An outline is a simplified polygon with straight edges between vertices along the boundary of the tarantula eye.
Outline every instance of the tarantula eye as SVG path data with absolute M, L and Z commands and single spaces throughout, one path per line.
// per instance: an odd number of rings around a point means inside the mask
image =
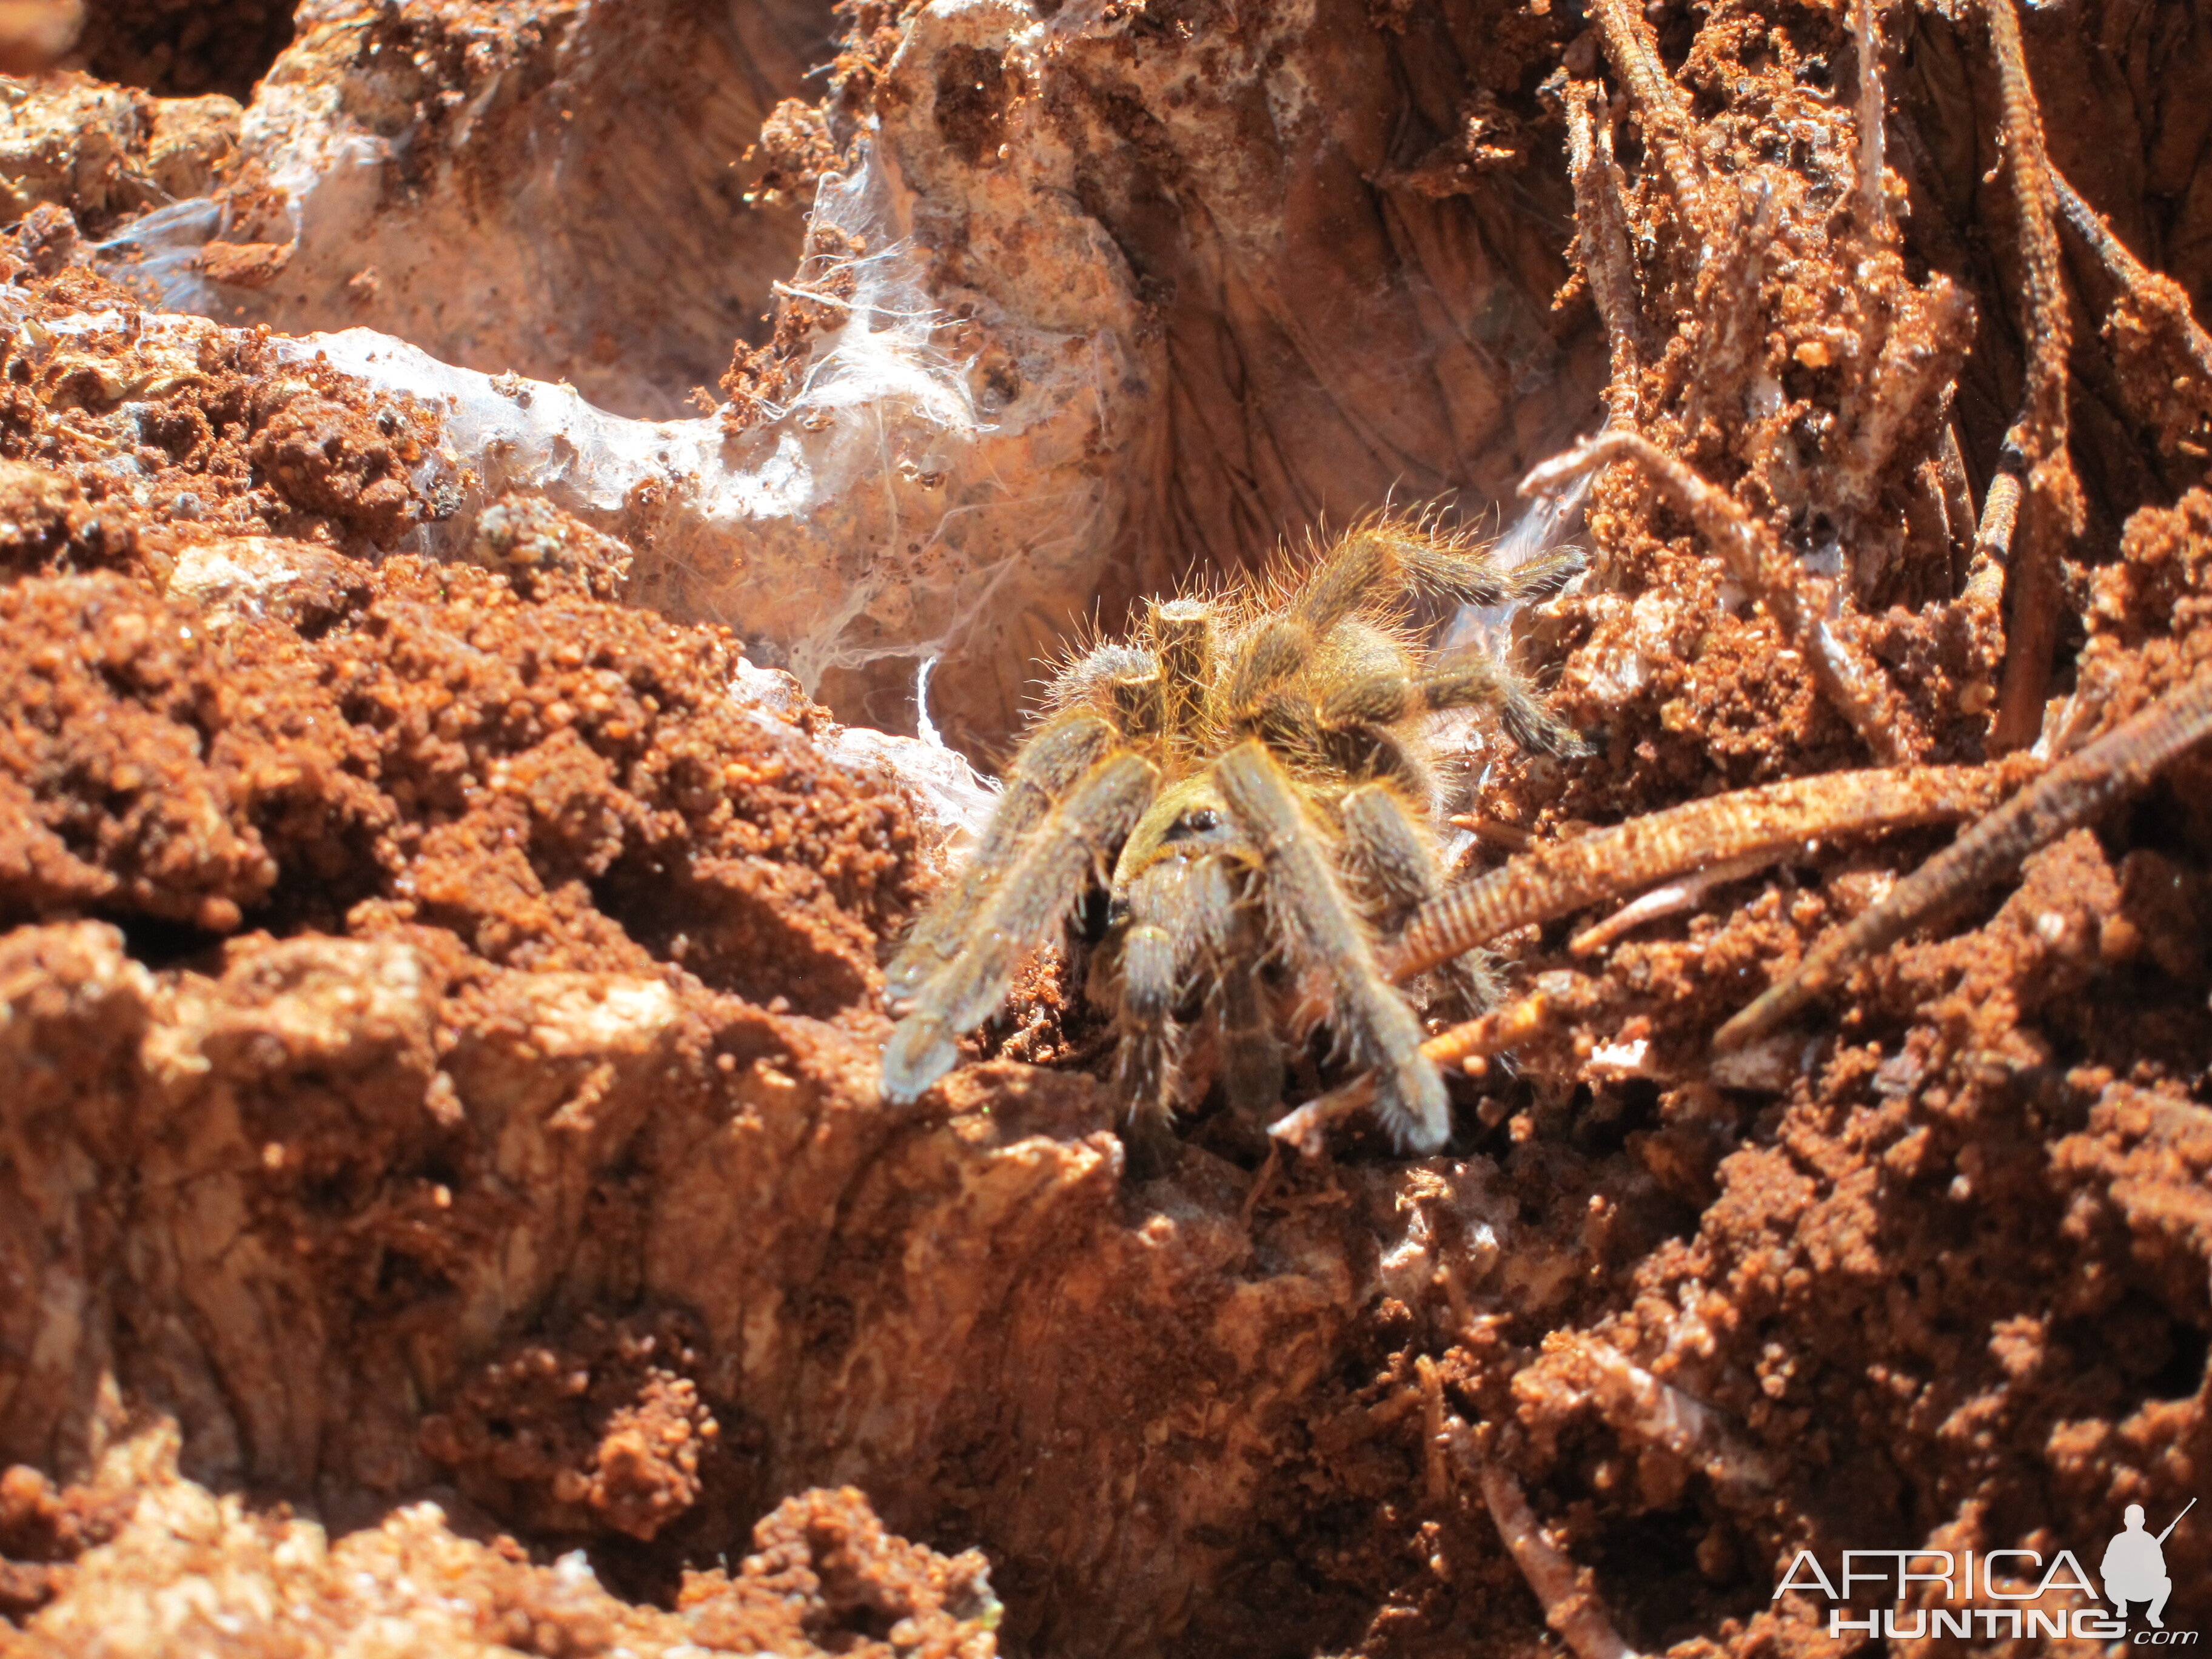
M 1222 821 L 1221 815 L 1216 809 L 1202 806 L 1186 812 L 1177 818 L 1170 832 L 1172 838 L 1209 834 L 1220 827 Z

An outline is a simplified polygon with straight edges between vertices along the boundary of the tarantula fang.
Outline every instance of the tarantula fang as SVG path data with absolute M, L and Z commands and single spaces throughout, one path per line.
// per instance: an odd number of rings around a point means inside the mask
M 1548 592 L 1579 568 L 1579 555 L 1563 550 L 1501 572 L 1475 544 L 1419 524 L 1380 518 L 1355 527 L 1297 580 L 1285 574 L 1225 593 L 1154 603 L 1132 639 L 1089 650 L 1059 674 L 968 864 L 921 918 L 887 970 L 887 995 L 907 1009 L 883 1056 L 883 1094 L 910 1103 L 957 1063 L 957 1038 L 990 1018 L 1028 954 L 1103 889 L 1107 921 L 1085 989 L 1117 1024 L 1116 1088 L 1131 1118 L 1160 1124 L 1218 1076 L 1231 1108 L 1272 1116 L 1284 1087 L 1284 1042 L 1324 1021 L 1348 1065 L 1375 1074 L 1381 1120 L 1404 1149 L 1433 1152 L 1449 1134 L 1449 1103 L 1412 1003 L 1377 968 L 1376 941 L 1439 887 L 1436 714 L 1485 707 L 1522 745 L 1565 756 L 1580 744 L 1516 673 L 1481 651 L 1439 658 L 1413 641 L 1421 603 L 1498 605 Z

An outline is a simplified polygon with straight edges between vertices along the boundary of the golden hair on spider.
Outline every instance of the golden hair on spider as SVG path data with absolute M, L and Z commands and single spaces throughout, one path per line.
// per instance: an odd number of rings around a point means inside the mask
M 909 1103 L 957 1063 L 957 1039 L 996 1012 L 1022 963 L 1104 882 L 1109 921 L 1085 988 L 1117 1022 L 1116 1087 L 1130 1118 L 1160 1123 L 1218 1076 L 1231 1107 L 1272 1117 L 1279 1103 L 1295 1006 L 1326 987 L 1321 1015 L 1351 1066 L 1376 1074 L 1376 1110 L 1401 1148 L 1431 1153 L 1449 1136 L 1449 1106 L 1411 1001 L 1377 969 L 1375 944 L 1439 886 L 1434 714 L 1486 708 L 1522 747 L 1566 756 L 1580 744 L 1517 674 L 1480 649 L 1442 657 L 1417 643 L 1412 625 L 1422 604 L 1496 605 L 1547 593 L 1579 568 L 1579 555 L 1561 550 L 1501 572 L 1478 544 L 1400 518 L 1364 520 L 1317 557 L 1240 589 L 1153 602 L 1129 638 L 1088 648 L 1064 666 L 1007 771 L 1003 794 L 964 867 L 922 914 L 887 970 L 887 995 L 905 1012 L 883 1055 L 884 1097 Z

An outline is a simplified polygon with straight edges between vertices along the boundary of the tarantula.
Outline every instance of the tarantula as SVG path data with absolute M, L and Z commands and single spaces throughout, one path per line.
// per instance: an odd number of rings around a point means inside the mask
M 1350 1064 L 1375 1074 L 1377 1112 L 1402 1148 L 1433 1152 L 1449 1134 L 1449 1102 L 1412 1005 L 1377 969 L 1373 943 L 1438 886 L 1435 714 L 1485 706 L 1523 747 L 1570 755 L 1579 742 L 1513 672 L 1480 650 L 1440 659 L 1413 642 L 1421 601 L 1496 605 L 1548 592 L 1579 567 L 1577 555 L 1558 552 L 1501 572 L 1475 544 L 1419 524 L 1381 518 L 1355 527 L 1297 580 L 1288 572 L 1224 594 L 1154 602 L 1131 640 L 1090 649 L 1059 673 L 966 867 L 921 916 L 886 974 L 893 1005 L 910 1004 L 884 1050 L 882 1088 L 889 1101 L 910 1103 L 957 1062 L 956 1040 L 995 1012 L 1027 953 L 1104 890 L 1106 924 L 1086 993 L 1115 1014 L 1118 1088 L 1129 1116 L 1162 1126 L 1178 1102 L 1218 1074 L 1231 1108 L 1273 1115 L 1284 1082 L 1279 1036 L 1325 1019 Z

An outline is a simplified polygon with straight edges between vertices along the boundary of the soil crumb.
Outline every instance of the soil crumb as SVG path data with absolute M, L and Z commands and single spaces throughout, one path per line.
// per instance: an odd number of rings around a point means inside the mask
M 672 1611 L 629 1604 L 603 1589 L 580 1553 L 540 1561 L 505 1534 L 483 1541 L 455 1535 L 435 1503 L 415 1503 L 335 1540 L 313 1520 L 216 1495 L 177 1474 L 174 1432 L 155 1428 L 117 1446 L 89 1487 L 50 1494 L 20 1465 L 5 1474 L 0 1539 L 43 1528 L 54 1537 L 42 1595 L 65 1595 L 35 1611 L 17 1596 L 22 1623 L 9 1648 L 25 1655 L 222 1653 L 298 1656 L 345 1653 L 527 1654 L 557 1659 L 626 1652 L 643 1656 L 705 1652 L 930 1656 L 932 1659 L 992 1659 L 999 1609 L 981 1556 L 941 1557 L 888 1534 L 857 1491 L 811 1491 L 787 1500 L 754 1528 L 752 1548 L 735 1571 L 694 1574 Z M 9 1594 L 30 1570 L 9 1562 Z

